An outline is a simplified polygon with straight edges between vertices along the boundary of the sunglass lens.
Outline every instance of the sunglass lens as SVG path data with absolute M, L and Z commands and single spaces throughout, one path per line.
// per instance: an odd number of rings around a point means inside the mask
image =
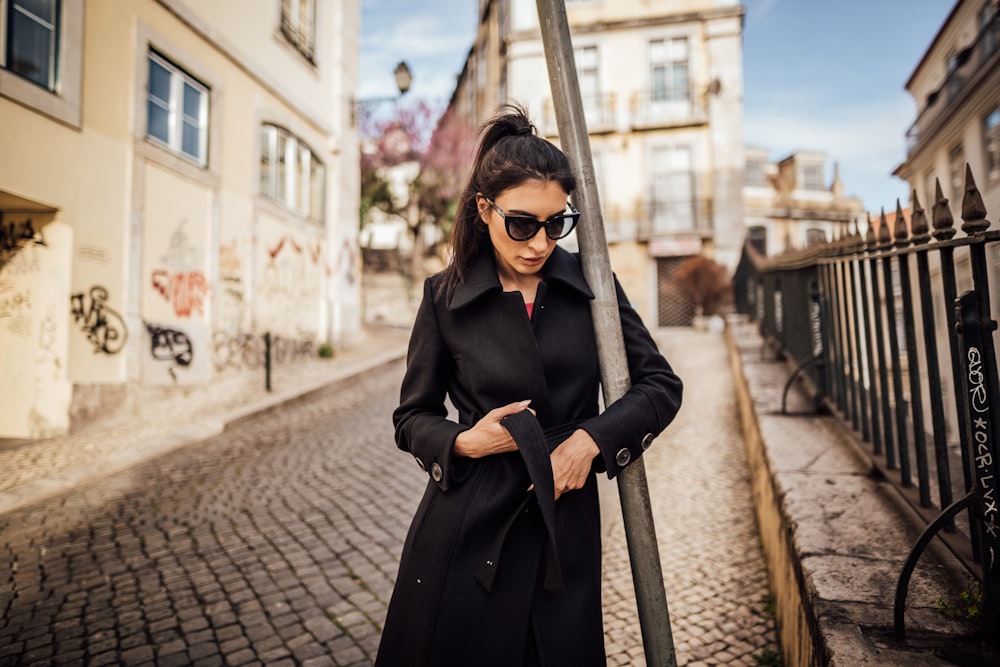
M 518 216 L 508 215 L 506 219 L 507 226 L 510 236 L 516 240 L 528 240 L 534 237 L 541 225 L 538 221 L 526 216 Z

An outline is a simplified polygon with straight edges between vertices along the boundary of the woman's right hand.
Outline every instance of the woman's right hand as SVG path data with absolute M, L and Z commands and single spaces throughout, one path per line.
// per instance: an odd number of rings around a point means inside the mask
M 499 422 L 504 418 L 529 408 L 530 400 L 517 402 L 493 409 L 485 415 L 471 428 L 459 434 L 455 440 L 454 451 L 456 455 L 474 458 L 479 458 L 494 454 L 516 451 L 517 446 L 510 434 Z

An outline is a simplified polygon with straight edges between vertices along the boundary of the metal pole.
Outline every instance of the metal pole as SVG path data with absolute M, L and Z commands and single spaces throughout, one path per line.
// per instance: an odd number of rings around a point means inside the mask
M 585 277 L 595 296 L 592 307 L 605 404 L 610 405 L 629 389 L 630 382 L 616 294 L 599 201 L 567 17 L 563 0 L 536 0 L 551 88 L 562 147 L 574 164 L 580 182 L 574 198 L 583 215 L 577 232 Z M 618 482 L 646 661 L 650 667 L 676 667 L 676 661 L 659 556 L 643 461 L 641 457 L 619 473 Z

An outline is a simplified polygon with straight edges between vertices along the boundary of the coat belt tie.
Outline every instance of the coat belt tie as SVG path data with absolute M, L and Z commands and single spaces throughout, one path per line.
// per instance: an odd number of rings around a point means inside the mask
M 556 542 L 554 482 L 550 456 L 551 451 L 568 437 L 576 428 L 576 422 L 560 426 L 547 432 L 542 429 L 538 421 L 530 411 L 525 410 L 503 418 L 500 422 L 512 436 L 525 463 L 533 486 L 534 493 L 547 534 L 546 565 L 544 584 L 546 590 L 560 591 L 564 589 Z M 530 494 L 517 508 L 506 523 L 494 549 L 494 557 L 477 573 L 476 578 L 487 590 L 491 590 L 499 564 L 499 558 L 503 543 L 515 519 L 526 509 L 531 498 Z

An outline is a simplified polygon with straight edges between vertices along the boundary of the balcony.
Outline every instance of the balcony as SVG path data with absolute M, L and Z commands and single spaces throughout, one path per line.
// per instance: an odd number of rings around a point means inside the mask
M 953 56 L 949 63 L 950 73 L 941 86 L 927 98 L 926 104 L 906 134 L 907 159 L 911 157 L 917 149 L 932 137 L 948 119 L 953 116 L 954 109 L 979 88 L 979 84 L 987 73 L 998 66 L 1000 60 L 1000 14 L 996 14 L 980 31 L 973 43 Z
M 604 94 L 585 95 L 581 97 L 588 134 L 601 134 L 614 131 L 616 127 L 616 96 L 613 92 Z M 553 137 L 558 136 L 558 128 L 554 105 L 550 98 L 545 101 L 543 130 L 546 136 Z
M 663 199 L 648 201 L 641 204 L 638 229 L 639 240 L 648 240 L 652 238 L 680 234 L 696 235 L 709 238 L 713 232 L 713 201 L 707 197 L 702 199 Z
M 704 124 L 708 122 L 707 106 L 704 97 L 696 92 L 692 85 L 687 91 L 641 91 L 633 94 L 630 107 L 632 129 L 640 130 L 655 129 L 661 128 Z

